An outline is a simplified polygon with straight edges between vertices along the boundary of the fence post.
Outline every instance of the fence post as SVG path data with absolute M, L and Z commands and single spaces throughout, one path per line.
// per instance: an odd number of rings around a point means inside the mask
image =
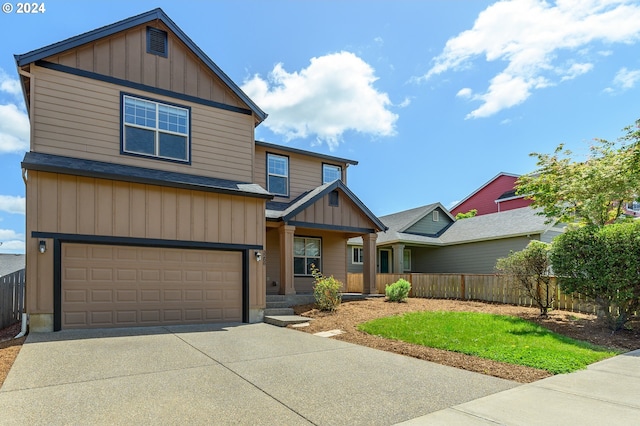
M 465 294 L 466 296 L 466 288 L 465 290 L 466 285 L 465 280 L 465 275 L 461 274 L 460 285 L 460 299 L 464 300 L 466 299 Z

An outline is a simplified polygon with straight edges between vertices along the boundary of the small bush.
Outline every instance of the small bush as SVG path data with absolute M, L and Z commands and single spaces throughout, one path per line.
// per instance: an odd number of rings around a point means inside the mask
M 314 296 L 317 308 L 322 311 L 327 311 L 332 312 L 337 309 L 341 302 L 341 293 L 342 283 L 334 278 L 334 276 L 326 277 L 312 264 L 312 274 L 315 280 L 314 289 Z
M 411 288 L 411 284 L 407 281 L 403 279 L 399 279 L 398 281 L 392 284 L 386 286 L 385 291 L 386 298 L 390 301 L 395 302 L 401 302 L 405 300 L 408 296 Z

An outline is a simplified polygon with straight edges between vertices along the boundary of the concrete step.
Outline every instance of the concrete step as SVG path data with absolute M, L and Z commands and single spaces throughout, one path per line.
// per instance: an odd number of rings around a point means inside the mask
M 292 306 L 286 301 L 271 301 L 267 300 L 266 304 L 266 308 L 268 309 L 275 308 L 288 308 Z
M 274 308 L 269 308 L 269 307 L 264 310 L 264 316 L 275 316 L 290 315 L 294 315 L 294 311 L 292 308 L 288 307 Z
M 315 301 L 313 294 L 295 294 L 293 295 L 267 295 L 266 298 L 267 304 L 272 302 L 282 304 L 278 306 L 284 306 L 288 307 L 310 303 L 314 303 Z
M 308 322 L 312 319 L 309 318 L 295 315 L 268 315 L 270 316 L 265 315 L 264 322 L 273 325 L 281 327 L 285 327 L 291 324 L 299 324 Z

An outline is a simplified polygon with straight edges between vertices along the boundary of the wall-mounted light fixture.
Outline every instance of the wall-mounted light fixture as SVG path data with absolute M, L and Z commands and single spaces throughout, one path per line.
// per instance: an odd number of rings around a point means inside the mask
M 262 253 L 263 252 L 257 251 L 256 250 L 255 255 L 256 261 L 259 262 L 261 261 L 263 256 Z
M 44 240 L 40 240 L 39 243 L 39 252 L 41 253 L 45 253 L 46 249 L 46 241 Z

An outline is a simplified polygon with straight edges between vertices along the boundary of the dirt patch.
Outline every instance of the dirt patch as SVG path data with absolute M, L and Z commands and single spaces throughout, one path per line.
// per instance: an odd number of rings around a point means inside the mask
M 580 340 L 622 351 L 630 351 L 640 348 L 640 319 L 636 318 L 629 324 L 633 330 L 625 330 L 613 333 L 592 315 L 560 311 L 552 311 L 547 318 L 539 318 L 537 309 L 517 306 L 468 301 L 413 298 L 404 303 L 385 302 L 383 298 L 371 298 L 367 300 L 343 302 L 335 313 L 327 313 L 318 311 L 313 304 L 293 307 L 296 314 L 313 318 L 309 326 L 297 330 L 312 333 L 338 329 L 345 332 L 333 338 L 377 349 L 388 351 L 450 366 L 519 382 L 526 384 L 552 375 L 542 370 L 497 362 L 453 352 L 430 348 L 369 335 L 356 329 L 357 324 L 377 318 L 400 314 L 413 311 L 460 311 L 481 312 L 516 316 L 539 324 L 555 332 Z
M 21 324 L 20 322 L 4 329 L 0 330 L 0 388 L 6 378 L 6 377 L 26 338 L 24 337 L 17 339 L 12 339 L 21 331 Z

